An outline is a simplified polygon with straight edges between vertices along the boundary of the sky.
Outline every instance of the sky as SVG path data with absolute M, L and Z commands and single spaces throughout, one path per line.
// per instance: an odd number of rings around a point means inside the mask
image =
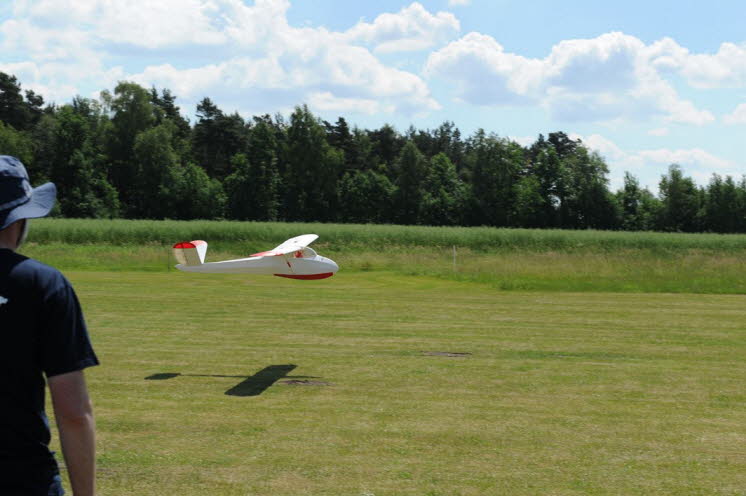
M 238 112 L 246 118 L 263 113 L 288 115 L 296 105 L 307 104 L 314 114 L 333 123 L 340 115 L 359 128 L 372 129 L 389 123 L 403 133 L 408 127 L 431 129 L 452 120 L 466 137 L 480 128 L 528 145 L 540 135 L 560 130 L 580 140 L 607 160 L 611 189 L 621 188 L 625 171 L 632 174 L 655 193 L 670 164 L 676 163 L 700 185 L 706 185 L 714 173 L 739 179 L 746 173 L 746 158 L 742 146 L 746 133 L 746 1 L 628 0 L 624 2 L 517 0 L 352 1 L 348 0 L 5 0 L 0 0 L 0 71 L 15 75 L 26 89 L 33 89 L 51 103 L 66 104 L 76 95 L 93 98 L 124 80 L 172 90 L 184 114 L 193 117 L 197 102 L 208 96 L 226 113 Z

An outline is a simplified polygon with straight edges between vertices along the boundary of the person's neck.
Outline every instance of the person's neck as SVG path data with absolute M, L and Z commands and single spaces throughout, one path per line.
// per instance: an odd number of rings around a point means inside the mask
M 13 251 L 17 249 L 18 234 L 14 224 L 3 230 L 0 230 L 0 249 L 7 249 Z

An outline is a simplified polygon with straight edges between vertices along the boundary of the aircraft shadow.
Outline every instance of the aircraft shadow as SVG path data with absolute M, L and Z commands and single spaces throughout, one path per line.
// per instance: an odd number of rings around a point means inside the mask
M 209 377 L 232 378 L 241 378 L 245 380 L 226 391 L 224 395 L 243 397 L 258 396 L 280 379 L 286 378 L 303 379 L 311 379 L 317 377 L 307 376 L 288 376 L 287 374 L 298 367 L 293 364 L 286 364 L 284 365 L 272 365 L 268 366 L 251 376 L 223 375 L 195 374 L 169 373 L 156 373 L 145 378 L 145 380 L 166 380 L 181 376 L 190 377 Z

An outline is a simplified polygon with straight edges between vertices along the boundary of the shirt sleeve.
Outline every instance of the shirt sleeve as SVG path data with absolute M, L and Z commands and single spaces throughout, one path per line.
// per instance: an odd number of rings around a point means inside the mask
M 61 283 L 56 290 L 52 292 L 45 297 L 40 321 L 41 327 L 40 331 L 41 367 L 47 377 L 63 374 L 98 365 L 98 360 L 92 347 L 80 305 L 74 290 L 68 281 L 63 276 Z

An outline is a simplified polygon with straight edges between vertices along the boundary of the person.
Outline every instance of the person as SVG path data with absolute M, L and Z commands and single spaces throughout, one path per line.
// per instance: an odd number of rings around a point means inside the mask
M 51 434 L 45 410 L 45 376 L 48 383 L 62 450 L 74 496 L 93 496 L 95 492 L 95 425 L 83 370 L 99 363 L 91 344 L 78 300 L 70 283 L 58 270 L 16 253 L 28 230 L 28 219 L 47 216 L 56 201 L 56 188 L 51 182 L 32 189 L 25 166 L 15 157 L 0 155 L 0 494 L 4 496 L 58 496 L 64 494 L 57 462 L 49 447 Z

